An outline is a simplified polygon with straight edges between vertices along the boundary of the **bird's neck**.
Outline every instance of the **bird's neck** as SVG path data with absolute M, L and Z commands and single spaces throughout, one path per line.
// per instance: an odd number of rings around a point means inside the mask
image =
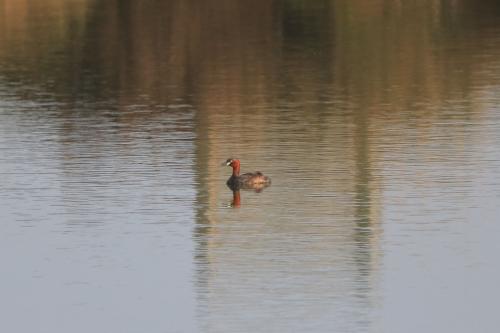
M 233 166 L 233 171 L 232 175 L 236 177 L 239 176 L 240 172 L 240 165 L 239 163 L 235 163 Z

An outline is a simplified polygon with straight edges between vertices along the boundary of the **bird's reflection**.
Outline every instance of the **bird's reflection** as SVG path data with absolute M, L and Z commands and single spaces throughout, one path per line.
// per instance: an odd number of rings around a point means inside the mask
M 241 190 L 252 191 L 259 193 L 261 192 L 271 184 L 259 184 L 245 185 L 240 184 L 236 185 L 227 183 L 227 185 L 229 189 L 233 192 L 233 196 L 232 200 L 230 204 L 231 207 L 237 208 L 241 206 Z
M 236 190 L 238 191 L 233 191 L 233 199 L 230 205 L 232 207 L 233 207 L 237 208 L 241 206 L 241 197 L 240 190 Z

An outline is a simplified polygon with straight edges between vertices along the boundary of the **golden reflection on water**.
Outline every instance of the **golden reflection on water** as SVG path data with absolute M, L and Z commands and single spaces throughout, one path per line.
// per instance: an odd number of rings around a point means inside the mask
M 494 1 L 435 1 L 406 2 L 385 0 L 371 1 L 224 1 L 33 1 L 4 0 L 0 8 L 0 64 L 8 64 L 0 72 L 0 77 L 25 98 L 39 98 L 29 86 L 69 105 L 83 101 L 97 114 L 103 107 L 95 101 L 105 101 L 113 106 L 113 120 L 124 135 L 145 130 L 153 137 L 161 135 L 150 124 L 176 113 L 193 112 L 193 127 L 181 123 L 169 129 L 174 133 L 193 132 L 195 201 L 195 281 L 201 317 L 208 331 L 241 328 L 240 313 L 257 313 L 271 326 L 284 331 L 293 326 L 316 330 L 314 320 L 320 321 L 319 328 L 336 328 L 333 318 L 349 329 L 357 325 L 361 332 L 375 326 L 370 317 L 382 301 L 380 285 L 383 255 L 384 213 L 389 188 L 414 185 L 426 192 L 439 175 L 433 175 L 434 165 L 446 170 L 449 160 L 465 165 L 450 172 L 450 182 L 462 191 L 469 185 L 459 173 L 474 169 L 474 149 L 488 136 L 478 130 L 498 100 L 490 96 L 499 89 L 500 41 L 499 7 Z M 241 158 L 243 171 L 261 170 L 272 177 L 273 185 L 261 193 L 244 191 L 232 194 L 224 185 L 228 172 L 219 163 L 229 157 Z M 67 156 L 73 154 L 71 143 L 80 119 L 63 110 L 62 142 L 68 147 Z M 358 315 L 367 317 L 366 321 L 356 322 Z M 277 312 L 289 321 L 279 321 Z M 227 209 L 228 203 L 241 209 Z

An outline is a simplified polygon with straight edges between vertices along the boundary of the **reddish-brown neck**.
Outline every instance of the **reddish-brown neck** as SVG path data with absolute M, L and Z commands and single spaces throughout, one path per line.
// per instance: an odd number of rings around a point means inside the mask
M 233 170 L 233 176 L 239 176 L 240 172 L 240 161 L 238 160 L 233 160 L 232 165 L 231 163 Z

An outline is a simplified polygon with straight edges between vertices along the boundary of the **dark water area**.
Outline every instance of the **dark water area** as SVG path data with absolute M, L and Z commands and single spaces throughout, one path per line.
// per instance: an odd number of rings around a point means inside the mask
M 496 332 L 500 324 L 496 306 L 499 300 L 500 204 L 500 4 L 496 1 L 448 0 L 400 1 L 390 0 L 284 1 L 190 1 L 0 0 L 0 294 L 1 332 Z M 231 169 L 220 164 L 230 157 L 240 158 L 243 172 L 259 170 L 272 178 L 272 185 L 260 191 L 244 190 L 234 193 L 225 184 Z

